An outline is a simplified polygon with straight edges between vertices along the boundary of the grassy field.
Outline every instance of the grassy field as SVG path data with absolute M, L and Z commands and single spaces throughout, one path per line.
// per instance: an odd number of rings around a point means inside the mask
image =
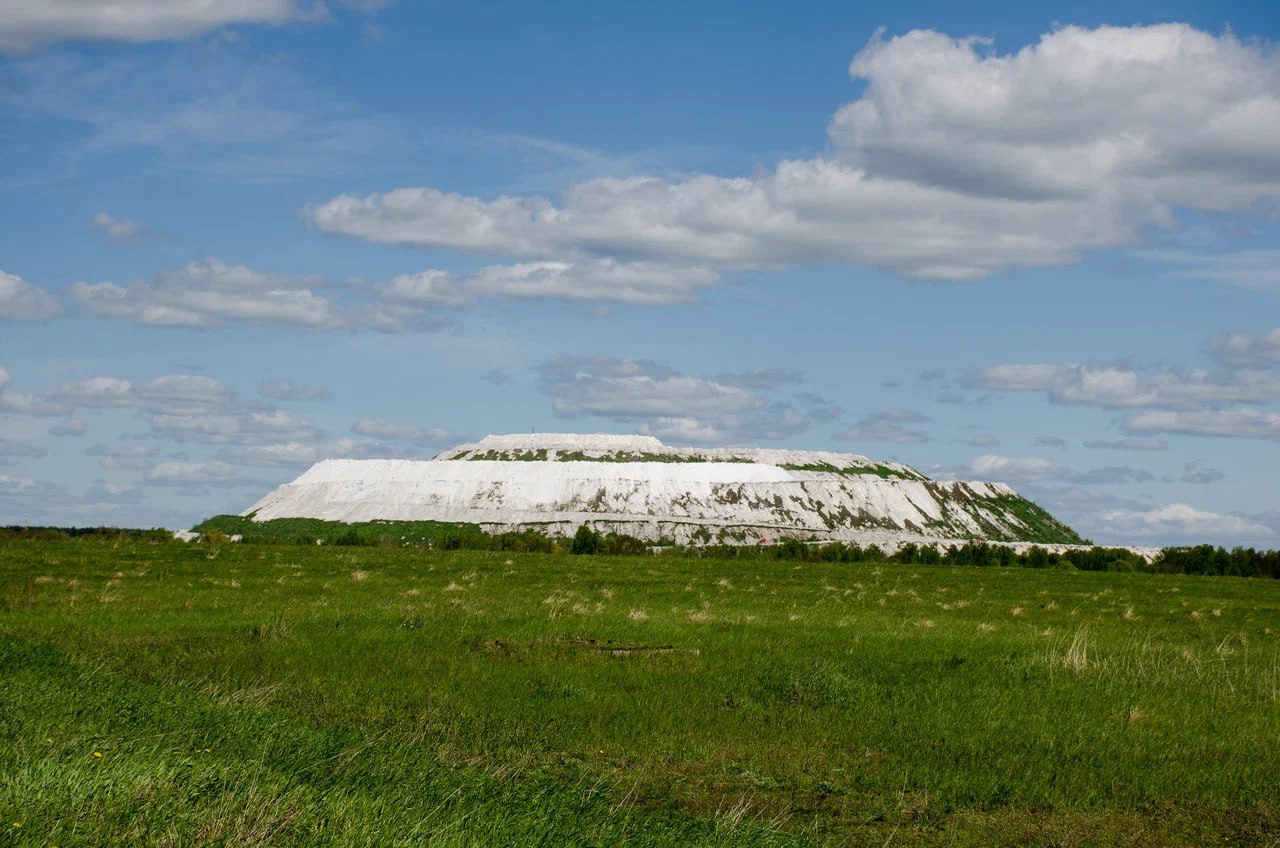
M 1010 569 L 588 557 L 362 548 L 66 542 L 0 543 L 0 845 L 340 845 L 348 846 L 614 845 L 1135 846 L 1280 844 L 1280 582 L 1264 580 Z

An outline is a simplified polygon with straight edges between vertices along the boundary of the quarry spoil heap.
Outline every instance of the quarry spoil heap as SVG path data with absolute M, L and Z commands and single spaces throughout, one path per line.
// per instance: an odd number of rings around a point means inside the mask
M 549 434 L 491 436 L 447 450 L 431 460 L 324 460 L 243 512 L 259 522 L 279 518 L 310 518 L 344 522 L 391 521 L 437 521 L 479 525 L 489 532 L 534 529 L 553 535 L 570 535 L 583 524 L 603 533 L 623 533 L 653 542 L 668 540 L 679 543 L 753 543 L 785 537 L 883 544 L 980 540 L 1049 544 L 1079 544 L 1077 534 L 1003 483 L 931 480 L 909 466 L 849 453 L 747 448 L 676 448 L 648 436 Z

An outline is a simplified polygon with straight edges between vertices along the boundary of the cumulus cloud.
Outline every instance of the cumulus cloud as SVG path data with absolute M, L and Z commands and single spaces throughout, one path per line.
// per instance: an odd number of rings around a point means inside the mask
M 743 414 L 738 422 L 736 433 L 739 438 L 753 441 L 761 439 L 772 440 L 784 440 L 807 429 L 809 425 L 809 418 L 795 410 L 790 404 L 783 402 L 774 402 L 763 408 Z
M 1142 257 L 1181 265 L 1181 276 L 1225 283 L 1230 285 L 1280 294 L 1280 272 L 1276 271 L 1280 263 L 1280 249 L 1259 249 L 1240 250 L 1230 253 L 1202 253 L 1180 250 L 1144 251 Z
M 242 265 L 229 265 L 211 257 L 192 262 L 180 269 L 160 273 L 152 283 L 135 283 L 123 285 L 107 282 L 93 284 L 82 282 L 72 285 L 71 294 L 95 315 L 129 320 L 139 325 L 208 328 L 237 322 L 311 329 L 334 329 L 352 323 L 340 306 L 316 293 L 317 280 L 260 272 Z
M 681 375 L 672 369 L 647 360 L 620 359 L 606 356 L 580 356 L 560 355 L 548 359 L 538 367 L 544 389 L 552 395 L 554 412 L 563 417 L 598 415 L 621 421 L 638 421 L 644 419 L 690 417 L 705 420 L 733 416 L 764 405 L 763 398 L 740 388 L 713 381 Z
M 1012 55 L 999 55 L 982 39 L 956 39 L 934 32 L 916 31 L 898 38 L 874 41 L 853 60 L 851 73 L 868 81 L 864 97 L 837 112 L 828 135 L 846 159 L 878 172 L 970 192 L 1013 198 L 1101 199 L 1102 193 L 1147 214 L 1157 214 L 1162 203 L 1214 209 L 1242 208 L 1259 198 L 1273 196 L 1280 185 L 1280 153 L 1271 141 L 1280 130 L 1280 63 L 1272 50 L 1225 35 L 1215 36 L 1178 23 L 1149 26 L 1084 28 L 1064 26 Z
M 225 483 L 236 479 L 236 469 L 228 463 L 217 461 L 208 462 L 168 462 L 157 464 L 144 473 L 143 478 L 148 484 L 171 485 L 182 485 L 220 483 Z
M 704 423 L 695 418 L 685 417 L 664 417 L 641 422 L 637 427 L 637 432 L 643 435 L 651 435 L 665 442 L 675 444 L 723 444 L 731 438 L 730 432 L 726 429 Z
M 72 437 L 84 435 L 87 430 L 87 426 L 84 421 L 69 418 L 55 423 L 48 428 L 49 434 L 58 437 Z
M 859 442 L 920 443 L 930 441 L 931 437 L 924 431 L 906 426 L 910 424 L 931 421 L 929 417 L 909 410 L 893 409 L 874 413 L 863 418 L 852 427 L 835 435 L 834 438 L 844 441 Z
M 1280 439 L 1280 414 L 1263 412 L 1251 409 L 1230 410 L 1152 411 L 1142 413 L 1130 419 L 1126 424 L 1128 430 L 1135 433 L 1162 433 L 1209 436 Z
M 439 270 L 397 276 L 379 289 L 389 301 L 428 307 L 453 307 L 470 305 L 477 297 L 486 296 L 513 299 L 544 299 L 610 301 L 642 305 L 660 305 L 692 301 L 699 290 L 720 283 L 720 274 L 710 270 L 649 261 L 619 261 L 612 259 L 545 261 L 490 266 L 471 274 L 459 275 Z
M 1255 335 L 1244 332 L 1231 332 L 1216 337 L 1210 340 L 1210 349 L 1215 358 L 1228 366 L 1248 368 L 1259 367 L 1280 367 L 1280 327 L 1266 333 Z M 1273 268 L 1280 267 L 1279 256 Z
M 0 0 L 0 52 L 22 52 L 65 40 L 103 40 L 137 42 L 182 39 L 234 24 L 277 24 L 296 19 L 321 19 L 324 13 L 323 4 L 288 0 L 118 0 L 112 2 L 74 0 Z
M 289 380 L 274 380 L 262 384 L 259 389 L 259 394 L 263 397 L 279 401 L 294 402 L 305 402 L 330 401 L 335 397 L 331 389 L 321 386 L 308 386 L 295 383 Z
M 1144 377 L 1132 369 L 1074 364 L 1003 364 L 976 370 L 966 379 L 969 383 L 986 389 L 1008 391 L 1043 390 L 1054 403 L 1098 406 L 1108 408 L 1160 407 L 1175 408 L 1192 408 L 1210 404 L 1240 403 L 1255 404 L 1267 403 L 1280 399 L 1280 373 L 1261 370 L 1242 370 L 1219 373 L 1205 370 L 1168 370 Z
M 67 383 L 47 393 L 47 399 L 68 408 L 110 408 L 135 409 L 149 414 L 151 434 L 180 442 L 238 445 L 252 445 L 293 441 L 316 441 L 323 437 L 323 432 L 283 411 L 262 403 L 248 403 L 215 378 L 198 375 L 174 374 L 138 383 L 120 378 L 98 377 Z
M 806 414 L 811 420 L 824 422 L 836 419 L 843 415 L 845 410 L 842 406 L 819 394 L 811 392 L 802 392 L 795 395 L 796 399 L 810 406 Z
M 213 378 L 199 375 L 173 374 L 162 376 L 140 383 L 114 377 L 98 377 L 75 381 L 60 386 L 47 393 L 47 399 L 68 407 L 109 408 L 130 408 L 178 414 L 197 413 L 223 409 L 237 401 L 234 393 L 224 384 Z
M 804 382 L 804 375 L 798 371 L 775 367 L 759 367 L 745 372 L 735 373 L 722 373 L 716 376 L 717 381 L 723 384 L 746 389 L 761 390 L 768 390 L 789 384 L 796 384 Z
M 291 441 L 314 441 L 323 437 L 322 431 L 280 410 L 262 411 L 244 410 L 220 414 L 186 414 L 158 413 L 151 417 L 151 430 L 153 434 L 179 442 L 240 445 L 267 444 Z
M 147 229 L 143 221 L 139 220 L 117 218 L 105 212 L 100 211 L 93 217 L 93 227 L 104 235 L 109 240 L 117 243 L 132 244 L 139 240 L 147 233 Z
M 926 30 L 872 42 L 853 59 L 851 73 L 867 82 L 861 98 L 839 110 L 827 131 L 833 152 L 826 158 L 785 161 L 761 176 L 729 178 L 701 174 L 677 181 L 648 178 L 601 178 L 571 186 L 558 198 L 504 196 L 486 200 L 418 186 L 365 196 L 341 195 L 304 213 L 321 230 L 371 241 L 545 260 L 596 255 L 679 262 L 712 268 L 762 268 L 855 261 L 918 277 L 967 281 L 1006 267 L 1064 264 L 1091 248 L 1134 243 L 1148 224 L 1169 224 L 1174 207 L 1234 211 L 1280 195 L 1280 62 L 1268 48 L 1174 24 L 1142 27 L 1061 28 L 1014 54 L 999 54 L 976 39 L 958 39 Z
M 0 271 L 0 320 L 27 320 L 48 318 L 57 315 L 61 310 L 47 293 L 15 275 Z
M 974 459 L 965 470 L 980 479 L 1025 481 L 1056 488 L 1086 486 L 1108 486 L 1120 484 L 1150 482 L 1156 477 L 1148 471 L 1127 466 L 1105 466 L 1081 471 L 1062 467 L 1042 457 L 1014 457 L 992 454 L 985 454 Z
M 351 429 L 354 434 L 392 441 L 441 445 L 458 440 L 453 434 L 443 428 L 420 428 L 376 418 L 365 417 L 358 420 Z
M 1208 537 L 1236 537 L 1253 538 L 1274 536 L 1275 532 L 1256 520 L 1244 516 L 1203 511 L 1186 504 L 1177 503 L 1145 511 L 1116 510 L 1105 513 L 1103 519 L 1111 531 L 1127 535 L 1163 539 L 1189 538 L 1200 541 Z
M 1168 449 L 1168 444 L 1165 440 L 1144 438 L 1125 438 L 1117 440 L 1087 440 L 1082 443 L 1085 448 L 1096 450 L 1120 450 L 1143 451 L 1164 451 Z
M 220 458 L 242 465 L 270 467 L 292 467 L 307 466 L 326 459 L 430 458 L 417 449 L 413 448 L 394 447 L 374 440 L 344 437 L 330 442 L 304 442 L 292 441 L 251 446 L 242 450 L 222 453 Z
M 41 457 L 46 455 L 47 451 L 43 448 L 36 446 L 14 441 L 0 437 L 0 457 Z
M 969 465 L 969 471 L 982 478 L 987 479 L 1043 477 L 1056 474 L 1061 470 L 1048 460 L 1037 457 L 1010 457 L 992 454 L 987 454 L 975 458 Z
M 97 457 L 100 467 L 111 470 L 137 470 L 146 471 L 156 464 L 157 447 L 154 442 L 148 443 L 131 442 L 111 445 L 95 444 L 85 450 L 85 455 Z
M 1186 462 L 1180 480 L 1185 483 L 1196 484 L 1210 484 L 1223 479 L 1226 475 L 1220 470 L 1206 466 L 1200 461 Z

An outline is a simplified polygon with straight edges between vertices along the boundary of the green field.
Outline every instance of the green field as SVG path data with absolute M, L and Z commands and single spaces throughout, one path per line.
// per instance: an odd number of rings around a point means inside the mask
M 389 846 L 578 845 L 1168 846 L 1280 845 L 1280 581 L 1005 568 L 602 557 L 397 549 L 63 541 L 0 544 L 0 844 L 40 846 L 207 845 Z

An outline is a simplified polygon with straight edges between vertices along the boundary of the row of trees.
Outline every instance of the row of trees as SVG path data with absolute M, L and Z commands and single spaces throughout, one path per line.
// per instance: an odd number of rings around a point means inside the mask
M 476 526 L 433 523 L 370 523 L 350 525 L 301 518 L 259 523 L 236 516 L 221 516 L 198 527 L 209 542 L 224 543 L 232 533 L 242 535 L 244 543 L 398 547 L 416 547 L 441 550 L 473 550 L 584 555 L 635 556 L 657 555 L 732 560 L 861 563 L 888 562 L 921 565 L 1041 568 L 1280 578 L 1280 550 L 1264 551 L 1238 547 L 1230 550 L 1210 545 L 1164 548 L 1152 562 L 1124 548 L 1081 548 L 1058 553 L 1036 546 L 1019 553 L 1009 546 L 974 542 L 938 550 L 935 546 L 908 544 L 889 554 L 875 545 L 833 542 L 817 544 L 787 537 L 769 545 L 677 545 L 665 540 L 656 545 L 626 534 L 602 534 L 583 524 L 571 539 L 548 535 L 535 529 L 490 535 Z M 162 543 L 174 542 L 169 531 L 111 528 L 0 527 L 0 540 L 50 541 L 76 539 Z

